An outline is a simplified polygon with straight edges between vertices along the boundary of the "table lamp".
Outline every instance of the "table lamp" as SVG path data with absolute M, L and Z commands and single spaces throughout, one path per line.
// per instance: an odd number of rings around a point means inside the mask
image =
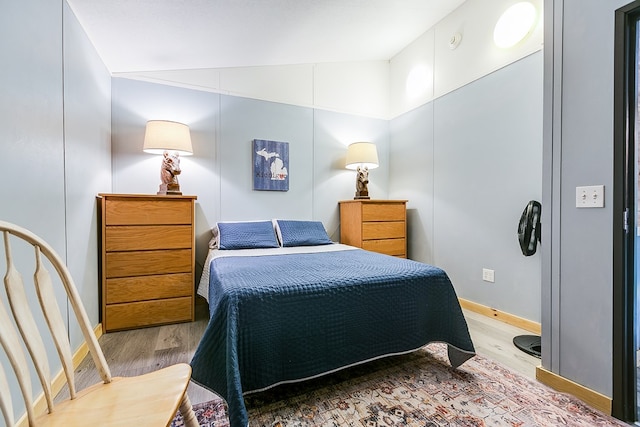
M 192 147 L 189 129 L 187 125 L 173 121 L 159 120 L 149 120 L 146 125 L 143 149 L 146 153 L 163 155 L 160 172 L 161 182 L 157 195 L 181 195 L 180 187 L 177 177 L 181 172 L 180 165 L 180 155 L 192 155 Z

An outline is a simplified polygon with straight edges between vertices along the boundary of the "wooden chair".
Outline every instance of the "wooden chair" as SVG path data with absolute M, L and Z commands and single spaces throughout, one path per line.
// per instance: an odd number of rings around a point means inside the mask
M 63 261 L 47 243 L 28 230 L 0 220 L 0 229 L 3 235 L 6 259 L 6 273 L 4 280 L 7 300 L 10 306 L 10 313 L 6 308 L 4 300 L 0 297 L 0 343 L 13 370 L 21 392 L 30 426 L 169 426 L 179 407 L 186 426 L 197 427 L 197 422 L 186 392 L 191 374 L 191 367 L 187 364 L 178 364 L 147 374 L 128 378 L 112 377 L 103 353 L 94 334 L 76 288 L 69 272 Z M 10 240 L 14 241 L 18 238 L 33 246 L 35 263 L 34 283 L 40 306 L 64 370 L 70 398 L 54 405 L 49 364 L 41 335 L 28 302 L 23 281 L 12 260 Z M 42 255 L 47 259 L 56 271 L 64 287 L 95 364 L 103 381 L 78 392 L 75 389 L 71 349 L 66 328 L 55 298 L 53 287 L 54 282 L 45 267 Z M 7 427 L 15 424 L 10 390 L 5 372 L 0 364 L 0 405 Z M 37 414 L 34 408 L 30 370 L 24 350 L 26 346 L 43 391 L 48 411 L 43 414 Z

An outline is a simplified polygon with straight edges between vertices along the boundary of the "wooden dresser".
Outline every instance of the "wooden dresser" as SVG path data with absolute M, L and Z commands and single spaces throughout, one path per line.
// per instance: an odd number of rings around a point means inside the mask
M 99 194 L 101 262 L 100 266 L 101 284 L 101 319 L 104 332 L 194 320 L 194 262 L 195 258 L 194 209 L 196 196 L 172 196 L 109 194 Z
M 406 258 L 407 254 L 406 217 L 406 200 L 348 200 L 339 202 L 340 208 L 340 239 L 342 243 L 385 254 Z

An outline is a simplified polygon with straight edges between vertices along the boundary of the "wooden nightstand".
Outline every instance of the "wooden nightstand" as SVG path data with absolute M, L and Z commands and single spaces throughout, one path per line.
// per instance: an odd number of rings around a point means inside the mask
M 196 196 L 171 196 L 108 194 L 99 194 L 101 245 L 101 319 L 104 332 L 194 320 L 194 262 L 195 258 L 194 209 Z
M 385 254 L 406 258 L 407 254 L 406 219 L 406 200 L 348 200 L 339 202 L 340 208 L 340 238 L 342 243 Z

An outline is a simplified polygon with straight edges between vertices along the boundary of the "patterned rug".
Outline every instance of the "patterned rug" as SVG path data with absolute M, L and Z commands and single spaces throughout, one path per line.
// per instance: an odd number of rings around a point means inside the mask
M 473 357 L 457 370 L 451 368 L 446 357 L 446 346 L 442 344 L 431 344 L 415 353 L 383 359 L 301 383 L 280 386 L 265 392 L 245 396 L 251 427 L 266 427 L 356 427 L 419 426 L 424 427 L 447 426 L 545 426 L 628 426 L 593 409 L 576 398 L 553 390 L 480 356 Z M 202 427 L 229 427 L 225 412 L 226 406 L 221 399 L 193 406 Z M 183 425 L 179 414 L 171 426 L 178 427 Z

